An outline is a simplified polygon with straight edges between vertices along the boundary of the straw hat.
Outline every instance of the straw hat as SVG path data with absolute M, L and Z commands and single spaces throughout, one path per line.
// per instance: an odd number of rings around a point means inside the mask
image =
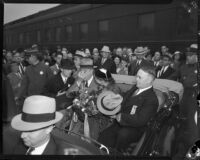
M 12 128 L 13 128 L 20 131 L 30 131 L 40 129 L 54 124 L 61 120 L 63 116 L 62 113 L 58 112 L 56 112 L 56 103 L 54 98 L 46 97 L 47 96 L 33 95 L 35 96 L 31 96 L 25 99 L 23 106 L 22 113 L 17 115 L 12 119 L 11 124 Z
M 101 52 L 104 52 L 111 53 L 111 52 L 108 46 L 103 46 L 103 49 L 102 47 Z
M 122 96 L 118 95 L 120 94 L 115 94 L 114 92 L 110 91 L 105 91 L 101 93 L 97 98 L 97 107 L 100 112 L 106 115 L 113 115 L 117 114 L 120 110 L 121 109 L 121 105 L 119 104 L 121 104 L 123 100 Z
M 138 47 L 134 50 L 134 54 L 138 54 L 136 55 L 141 54 L 139 55 L 144 54 L 148 51 L 144 48 L 142 47 Z

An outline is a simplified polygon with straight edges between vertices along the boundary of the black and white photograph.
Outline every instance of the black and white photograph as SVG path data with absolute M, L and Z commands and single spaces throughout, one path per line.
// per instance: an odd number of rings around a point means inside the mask
M 149 157 L 149 159 L 160 159 L 168 158 L 172 160 L 181 160 L 198 159 L 199 154 L 200 126 L 199 100 L 200 88 L 198 84 L 200 76 L 198 76 L 199 66 L 198 59 L 199 55 L 198 44 L 199 31 L 198 26 L 198 17 L 200 13 L 198 6 L 198 0 L 174 0 L 164 3 L 126 3 L 114 3 L 114 1 L 107 3 L 65 3 L 3 3 L 3 26 L 2 87 L 2 157 L 20 155 L 28 156 L 41 155 L 60 155 L 97 156 L 102 155 L 110 157 Z M 196 154 L 192 153 L 196 146 Z

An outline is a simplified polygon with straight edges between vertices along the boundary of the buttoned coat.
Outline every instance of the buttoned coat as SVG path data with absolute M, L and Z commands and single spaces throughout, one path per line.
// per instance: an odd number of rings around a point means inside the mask
M 136 90 L 137 89 L 134 85 L 124 96 L 124 99 L 122 103 L 121 116 L 121 121 L 119 122 L 122 127 L 124 126 L 128 127 L 144 127 L 146 126 L 148 121 L 156 114 L 158 106 L 158 100 L 156 95 L 152 88 L 146 90 L 139 94 L 140 95 L 133 96 L 133 94 Z M 132 111 L 133 106 L 137 106 L 134 114 L 131 114 L 131 109 Z

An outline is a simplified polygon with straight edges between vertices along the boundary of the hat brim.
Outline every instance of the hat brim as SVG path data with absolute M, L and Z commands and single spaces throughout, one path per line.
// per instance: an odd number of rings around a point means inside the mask
M 104 91 L 106 92 L 103 92 L 98 96 L 97 101 L 97 107 L 99 111 L 105 115 L 109 115 L 109 116 L 117 114 L 121 109 L 121 105 L 118 105 L 114 110 L 110 111 L 104 109 L 101 104 L 101 101 L 104 96 L 110 94 L 108 93 L 112 94 L 114 92 L 108 91 Z
M 76 67 L 75 66 L 71 66 L 69 67 L 61 67 L 59 68 L 70 70 L 76 69 Z
M 93 68 L 93 65 L 80 65 L 80 68 Z
M 100 52 L 112 53 L 110 52 L 112 51 L 106 51 L 102 50 Z
M 145 51 L 141 52 L 134 52 L 135 55 L 141 55 L 146 53 L 148 51 Z
M 19 114 L 14 117 L 11 122 L 12 129 L 13 127 L 15 130 L 22 131 L 30 131 L 40 129 L 54 124 L 61 120 L 63 118 L 63 114 L 59 112 L 56 112 L 56 114 L 55 119 L 47 122 L 42 122 L 36 123 L 26 122 L 21 120 L 22 116 L 22 114 Z

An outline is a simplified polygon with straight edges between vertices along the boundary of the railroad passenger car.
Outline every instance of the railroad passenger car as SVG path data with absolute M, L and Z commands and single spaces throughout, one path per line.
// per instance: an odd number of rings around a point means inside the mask
M 162 45 L 167 45 L 172 50 L 182 48 L 196 42 L 197 40 L 197 11 L 189 12 L 183 6 L 181 0 L 175 0 L 169 4 L 90 4 L 62 4 L 53 8 L 13 21 L 4 25 L 4 48 L 9 49 L 24 48 L 31 47 L 32 44 L 37 44 L 42 47 L 55 48 L 57 45 L 64 46 L 70 50 L 73 50 L 86 47 L 91 49 L 95 47 L 101 48 L 104 45 L 108 44 L 111 48 L 121 46 L 121 47 L 125 46 L 134 48 L 139 45 L 148 46 L 153 50 L 158 48 Z

